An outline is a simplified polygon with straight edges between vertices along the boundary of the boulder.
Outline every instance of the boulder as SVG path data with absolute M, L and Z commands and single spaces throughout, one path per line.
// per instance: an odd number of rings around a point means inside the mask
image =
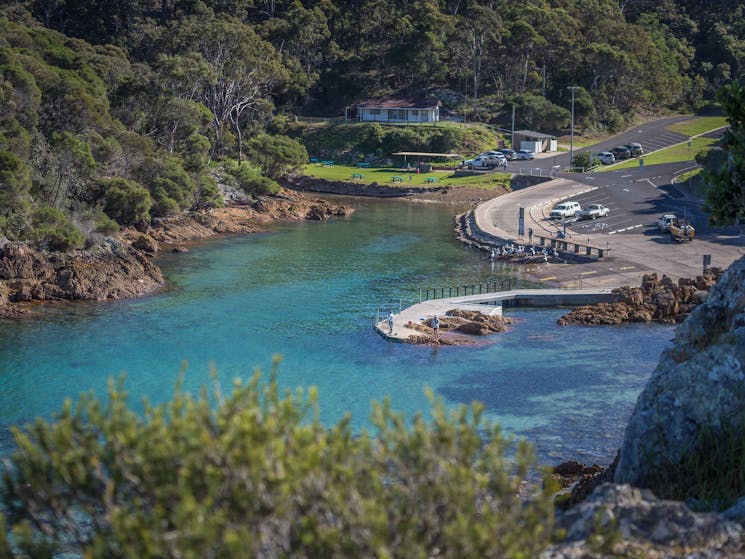
M 707 448 L 730 448 L 732 440 L 745 439 L 745 256 L 731 265 L 709 293 L 706 302 L 696 307 L 685 321 L 677 327 L 672 347 L 664 352 L 648 383 L 639 397 L 627 426 L 614 481 L 651 489 L 664 497 L 670 490 L 670 480 L 698 475 L 685 469 L 690 467 L 684 457 L 702 449 L 703 435 L 707 437 Z M 696 284 L 708 283 L 714 275 L 710 275 Z
M 541 559 L 579 559 L 613 557 L 673 558 L 686 557 L 701 559 L 725 559 L 745 558 L 742 548 L 742 539 L 745 534 L 743 527 L 716 514 L 693 512 L 680 502 L 660 500 L 649 491 L 625 485 L 602 484 L 592 492 L 588 499 L 571 509 L 558 515 L 556 522 L 557 528 L 564 530 L 567 536 L 561 543 L 553 545 L 540 555 Z
M 141 234 L 132 242 L 132 246 L 137 249 L 149 254 L 155 254 L 158 250 L 158 243 L 150 236 L 145 234 Z

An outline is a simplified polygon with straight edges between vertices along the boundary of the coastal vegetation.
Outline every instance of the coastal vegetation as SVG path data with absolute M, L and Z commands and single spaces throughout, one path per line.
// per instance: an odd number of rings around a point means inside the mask
M 715 223 L 745 223 L 745 82 L 735 81 L 718 90 L 718 98 L 722 104 L 730 126 L 724 133 L 721 152 L 706 160 L 702 178 L 706 186 L 706 207 L 711 213 L 710 220 Z
M 153 2 L 7 0 L 0 3 L 0 234 L 9 239 L 30 242 L 43 249 L 63 250 L 90 245 L 119 227 L 221 204 L 217 184 L 228 176 L 251 196 L 277 192 L 276 175 L 304 161 L 303 150 L 290 142 L 293 137 L 310 155 L 347 157 L 351 163 L 363 157 L 385 158 L 399 150 L 475 153 L 495 142 L 498 124 L 506 128 L 514 107 L 517 126 L 567 133 L 570 119 L 570 86 L 574 86 L 575 132 L 611 132 L 626 126 L 636 114 L 696 109 L 711 101 L 717 88 L 743 72 L 743 7 L 732 1 L 708 5 L 682 0 L 661 3 L 571 0 L 533 0 L 527 3 L 422 1 L 401 3 L 384 0 L 348 4 L 332 1 L 227 2 L 176 0 Z M 439 98 L 443 115 L 470 124 L 416 128 L 370 124 L 311 126 L 294 123 L 294 115 L 344 115 L 360 98 L 387 95 Z M 64 234 L 50 237 L 50 219 Z
M 315 390 L 280 392 L 275 372 L 264 382 L 257 373 L 247 384 L 236 380 L 230 393 L 222 393 L 216 377 L 213 391 L 193 396 L 178 389 L 170 402 L 159 405 L 144 404 L 144 412 L 136 413 L 127 401 L 122 379 L 110 382 L 106 400 L 87 394 L 74 404 L 68 401 L 52 423 L 40 419 L 14 434 L 17 447 L 4 473 L 6 516 L 13 529 L 14 545 L 9 545 L 0 515 L 0 556 L 52 557 L 57 552 L 81 553 L 88 557 L 501 557 L 534 557 L 550 543 L 552 527 L 551 481 L 527 485 L 529 470 L 535 467 L 532 449 L 525 441 L 512 445 L 495 426 L 484 421 L 479 403 L 448 412 L 434 399 L 429 420 L 419 415 L 409 419 L 391 409 L 389 401 L 373 405 L 374 432 L 353 433 L 349 415 L 330 427 L 321 424 Z

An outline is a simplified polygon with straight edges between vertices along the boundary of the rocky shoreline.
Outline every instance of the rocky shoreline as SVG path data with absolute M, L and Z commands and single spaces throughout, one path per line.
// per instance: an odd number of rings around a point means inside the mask
M 310 197 L 284 188 L 277 196 L 263 197 L 250 203 L 244 201 L 207 211 L 191 212 L 168 218 L 153 220 L 153 224 L 143 224 L 137 228 L 125 228 L 115 237 L 107 237 L 89 249 L 62 253 L 40 252 L 22 243 L 0 242 L 0 318 L 18 319 L 28 315 L 33 303 L 82 300 L 95 301 L 124 299 L 152 293 L 164 285 L 164 278 L 153 257 L 166 245 L 177 251 L 185 251 L 180 243 L 199 240 L 222 234 L 242 234 L 260 232 L 273 222 L 311 220 L 316 221 L 350 215 L 354 210 L 345 206 Z
M 681 278 L 676 282 L 664 275 L 660 278 L 657 273 L 644 275 L 641 287 L 624 286 L 612 290 L 612 294 L 618 299 L 614 303 L 601 303 L 579 307 L 558 319 L 558 325 L 578 324 L 585 325 L 617 325 L 629 322 L 655 322 L 665 324 L 675 324 L 683 322 L 697 306 L 705 302 L 709 291 L 717 282 L 724 272 L 721 268 L 709 268 L 694 279 Z

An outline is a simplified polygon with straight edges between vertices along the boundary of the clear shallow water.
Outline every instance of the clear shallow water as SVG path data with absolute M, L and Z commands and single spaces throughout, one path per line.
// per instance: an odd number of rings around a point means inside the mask
M 370 403 L 390 395 L 395 409 L 411 414 L 430 409 L 423 388 L 428 385 L 449 405 L 483 401 L 490 419 L 500 422 L 506 431 L 532 440 L 544 464 L 571 458 L 608 464 L 621 439 L 623 428 L 637 396 L 673 333 L 670 327 L 639 325 L 610 328 L 556 327 L 555 322 L 564 309 L 505 310 L 520 321 L 509 333 L 494 336 L 478 347 L 422 347 L 387 343 L 371 330 L 377 311 L 415 302 L 419 288 L 471 283 L 514 274 L 510 269 L 496 268 L 452 239 L 454 208 L 392 201 L 354 201 L 360 209 L 350 220 L 287 225 L 267 234 L 219 239 L 193 247 L 188 254 L 165 254 L 159 259 L 170 287 L 151 297 L 114 303 L 62 305 L 49 311 L 42 320 L 0 323 L 0 453 L 8 451 L 8 427 L 56 412 L 65 399 L 91 389 L 102 395 L 107 379 L 124 371 L 133 403 L 146 396 L 155 403 L 169 398 L 183 361 L 189 362 L 185 385 L 191 391 L 209 383 L 209 369 L 214 364 L 224 380 L 250 376 L 257 366 L 268 373 L 274 353 L 283 354 L 279 381 L 287 387 L 318 386 L 322 420 L 332 424 L 349 410 L 357 428 L 369 427 Z

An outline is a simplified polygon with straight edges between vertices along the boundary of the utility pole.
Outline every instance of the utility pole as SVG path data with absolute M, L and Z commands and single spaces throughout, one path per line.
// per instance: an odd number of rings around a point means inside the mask
M 513 103 L 512 110 L 512 118 L 511 139 L 511 147 L 513 150 L 515 146 L 514 143 L 515 121 L 515 106 Z
M 573 145 L 574 123 L 574 111 L 575 91 L 580 88 L 577 86 L 569 86 L 567 87 L 571 92 L 571 114 L 570 137 L 570 157 L 569 168 L 571 172 L 573 164 Z

